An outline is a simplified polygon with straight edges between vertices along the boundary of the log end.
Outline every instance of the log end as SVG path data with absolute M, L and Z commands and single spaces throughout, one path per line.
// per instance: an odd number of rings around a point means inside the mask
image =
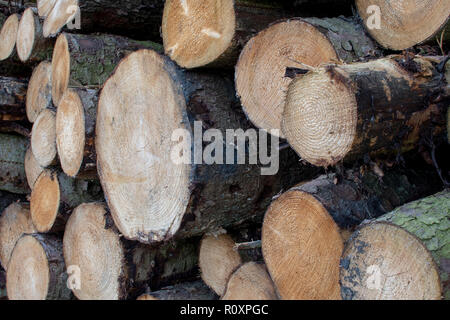
M 79 9 L 78 4 L 78 0 L 64 0 L 62 1 L 56 1 L 56 2 L 46 18 L 43 25 L 43 33 L 44 37 L 52 37 L 58 34 L 63 27 L 69 22 L 74 19 Z
M 43 18 L 47 17 L 55 5 L 56 4 L 56 0 L 37 0 L 36 3 L 39 17 Z
M 19 203 L 12 203 L 0 214 L 0 262 L 2 267 L 6 270 L 8 269 L 8 263 L 16 243 L 23 234 L 34 233 L 35 229 L 32 223 L 29 208 L 27 205 Z
M 225 294 L 222 298 L 222 300 L 278 300 L 275 290 L 274 285 L 268 273 L 266 268 L 263 264 L 259 264 L 255 262 L 248 262 L 235 271 L 228 282 Z
M 31 146 L 33 154 L 38 162 L 42 167 L 46 167 L 52 164 L 56 157 L 57 152 L 56 143 L 56 117 L 55 113 L 47 108 L 40 113 L 35 122 L 32 129 L 31 142 Z
M 51 92 L 51 71 L 52 73 L 51 63 L 47 61 L 43 61 L 35 68 L 30 79 L 27 91 L 26 100 L 26 112 L 28 120 L 32 123 L 34 123 L 41 112 L 48 107 L 51 106 L 52 97 Z
M 439 271 L 430 253 L 420 240 L 407 231 L 395 225 L 383 222 L 376 222 L 365 225 L 355 232 L 347 243 L 342 256 L 340 280 L 341 280 L 343 299 L 368 300 L 418 300 L 441 299 L 442 292 Z
M 61 99 L 68 87 L 70 76 L 70 55 L 68 43 L 67 39 L 64 33 L 58 36 L 55 44 L 52 59 L 52 87 L 51 85 L 53 104 L 58 107 Z
M 19 14 L 13 14 L 7 18 L 2 27 L 0 31 L 0 61 L 4 60 L 8 58 L 12 55 L 14 48 L 16 44 L 17 34 L 19 26 Z
M 17 243 L 12 254 L 7 273 L 7 282 L 6 287 L 9 300 L 45 300 L 49 291 L 50 275 L 49 264 L 46 253 L 40 242 L 35 237 L 28 235 L 24 235 Z
M 19 58 L 22 62 L 26 62 L 29 58 L 33 50 L 35 41 L 36 33 L 35 17 L 32 8 L 27 8 L 22 15 L 17 33 L 17 37 L 16 48 Z
M 45 233 L 51 230 L 56 220 L 60 205 L 60 188 L 57 174 L 48 170 L 44 170 L 35 183 L 33 190 L 31 194 L 30 207 L 32 221 L 38 232 Z
M 202 240 L 200 246 L 199 261 L 199 265 L 201 272 L 201 276 L 204 282 L 220 296 L 221 296 L 225 293 L 226 285 L 232 274 L 239 266 L 242 263 L 241 258 L 237 250 L 234 250 L 235 243 L 231 237 L 226 234 L 216 236 L 214 235 L 206 235 Z
M 236 69 L 236 90 L 245 111 L 249 118 L 256 126 L 264 129 L 269 132 L 274 129 L 281 130 L 281 120 L 284 107 L 287 89 L 292 79 L 286 76 L 286 68 L 292 68 L 305 69 L 319 66 L 321 64 L 338 60 L 337 55 L 330 41 L 314 26 L 299 19 L 292 19 L 275 24 L 262 31 L 248 42 L 241 53 Z
M 450 12 L 450 2 L 446 0 L 431 0 L 417 1 L 413 0 L 401 1 L 371 0 L 356 0 L 357 9 L 364 22 L 365 27 L 375 40 L 384 47 L 395 50 L 404 50 L 429 39 L 439 31 L 444 26 L 448 19 Z
M 357 122 L 357 101 L 353 90 L 348 84 L 344 75 L 330 67 L 298 77 L 290 84 L 286 99 L 286 103 L 282 121 L 282 130 L 289 143 L 303 159 L 314 165 L 326 167 L 337 163 L 343 159 L 351 149 L 356 136 Z
M 340 299 L 339 270 L 339 263 L 343 248 L 343 241 L 339 233 L 339 229 L 326 209 L 312 195 L 300 191 L 292 190 L 284 194 L 272 203 L 265 216 L 262 232 L 262 246 L 263 254 L 267 267 L 279 294 L 282 299 L 290 300 Z
M 83 300 L 99 299 L 114 300 L 122 298 L 121 294 L 121 283 L 123 275 L 124 254 L 120 239 L 118 234 L 110 228 L 106 228 L 106 211 L 104 205 L 97 203 L 90 203 L 78 206 L 71 215 L 67 223 L 63 243 L 64 257 L 68 268 L 72 268 L 74 272 L 78 270 L 81 277 L 80 282 L 80 286 L 74 283 L 72 287 L 72 291 L 78 299 Z
M 33 153 L 30 146 L 26 151 L 24 163 L 25 168 L 25 172 L 28 184 L 31 190 L 34 188 L 34 185 L 36 181 L 40 175 L 44 170 L 45 169 L 41 166 L 40 166 L 33 154 Z
M 79 96 L 76 91 L 72 89 L 68 89 L 63 95 L 57 110 L 56 119 L 56 141 L 58 154 L 63 171 L 70 177 L 75 177 L 79 171 L 84 157 L 85 137 L 85 122 L 83 105 Z
M 213 0 L 199 0 L 189 1 L 169 0 L 165 2 L 161 31 L 164 44 L 165 53 L 181 66 L 187 68 L 193 68 L 203 66 L 212 62 L 222 55 L 230 46 L 235 33 L 236 24 L 236 20 L 234 8 L 234 1 L 230 0 L 223 1 Z

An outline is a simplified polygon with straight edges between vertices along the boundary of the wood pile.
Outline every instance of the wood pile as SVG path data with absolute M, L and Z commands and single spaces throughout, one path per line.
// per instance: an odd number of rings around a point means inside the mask
M 228 0 L 74 0 L 0 1 L 0 299 L 17 300 L 305 300 L 450 299 L 450 69 L 450 2 L 446 0 L 342 0 L 338 1 Z

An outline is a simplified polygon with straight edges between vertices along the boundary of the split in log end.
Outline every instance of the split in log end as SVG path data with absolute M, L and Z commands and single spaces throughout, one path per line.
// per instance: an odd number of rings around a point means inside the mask
M 0 31 L 0 61 L 4 60 L 8 58 L 12 55 L 14 48 L 16 44 L 17 34 L 19 26 L 19 14 L 13 14 L 7 18 L 2 27 Z

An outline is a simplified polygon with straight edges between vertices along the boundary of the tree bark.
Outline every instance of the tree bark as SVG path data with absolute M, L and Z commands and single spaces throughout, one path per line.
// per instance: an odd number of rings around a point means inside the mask
M 141 50 L 125 58 L 105 85 L 100 95 L 96 127 L 96 145 L 98 172 L 115 223 L 126 238 L 149 243 L 172 238 L 175 234 L 179 238 L 196 236 L 225 227 L 236 226 L 248 220 L 260 220 L 264 211 L 272 196 L 293 183 L 297 179 L 316 174 L 316 170 L 301 165 L 289 149 L 280 150 L 280 171 L 276 171 L 275 156 L 272 161 L 274 172 L 262 171 L 262 164 L 237 164 L 235 149 L 242 150 L 246 159 L 250 152 L 244 151 L 246 146 L 235 146 L 234 138 L 226 144 L 217 141 L 217 159 L 209 159 L 207 150 L 205 162 L 201 160 L 202 146 L 201 136 L 203 129 L 217 129 L 225 138 L 226 130 L 249 129 L 250 125 L 242 114 L 235 99 L 231 80 L 206 73 L 185 72 L 179 69 L 168 59 L 150 50 Z M 160 170 L 167 171 L 165 178 L 157 183 L 153 177 L 161 174 Z M 220 150 L 226 150 L 230 158 L 227 165 L 224 157 L 219 155 Z M 274 139 L 271 149 L 274 156 L 279 148 Z M 144 220 L 136 212 L 141 212 L 151 219 Z M 133 112 L 123 113 L 130 106 L 134 106 Z M 158 79 L 158 87 L 148 79 Z M 195 162 L 191 161 L 191 150 L 194 150 Z M 130 229 L 131 225 L 139 225 L 139 230 Z M 195 131 L 196 141 L 189 139 Z M 260 147 L 268 141 L 260 139 Z M 121 193 L 131 195 L 122 197 Z
M 446 84 L 440 64 L 434 59 L 406 56 L 394 56 L 369 62 L 344 65 L 331 65 L 297 78 L 293 81 L 288 92 L 282 123 L 282 129 L 289 142 L 302 158 L 317 166 L 327 166 L 334 165 L 342 160 L 355 160 L 369 154 L 374 155 L 405 152 L 413 149 L 424 139 L 429 139 L 444 132 L 444 121 L 448 97 L 444 97 Z
M 69 219 L 64 237 L 64 252 L 67 264 L 78 266 L 81 277 L 81 287 L 73 287 L 74 294 L 80 299 L 121 299 L 130 298 L 147 287 L 156 289 L 180 279 L 192 277 L 196 273 L 198 257 L 197 248 L 198 240 L 194 239 L 176 243 L 169 242 L 157 247 L 153 247 L 123 240 L 112 222 L 111 217 L 107 214 L 105 206 L 100 203 L 89 203 L 78 206 Z M 87 255 L 96 263 L 94 265 L 82 258 Z
M 24 169 L 24 162 L 26 150 L 28 146 L 28 142 L 26 138 L 12 135 L 2 134 L 0 132 L 0 190 L 20 194 L 27 194 L 30 190 L 28 186 Z
M 123 57 L 136 50 L 144 48 L 153 49 L 158 51 L 162 50 L 161 45 L 148 41 L 138 41 L 118 36 L 108 35 L 84 35 L 63 33 L 58 38 L 55 45 L 52 61 L 52 96 L 54 105 L 58 106 L 60 101 L 68 86 L 77 87 L 87 86 L 93 88 L 100 88 L 106 80 L 113 72 L 116 66 Z
M 216 300 L 217 296 L 201 281 L 196 281 L 194 282 L 187 282 L 178 284 L 160 289 L 160 290 L 147 293 L 140 296 L 137 300 Z
M 73 179 L 56 169 L 45 169 L 36 181 L 31 194 L 30 207 L 33 223 L 38 231 L 42 233 L 55 233 L 64 231 L 65 225 L 70 215 L 72 209 L 85 202 L 99 201 L 103 201 L 103 195 L 100 184 L 94 180 L 89 180 Z
M 14 78 L 0 76 L 0 121 L 20 121 L 25 119 L 25 102 L 27 90 L 27 81 Z
M 17 243 L 14 249 L 9 265 L 7 273 L 7 285 L 8 299 L 13 300 L 67 300 L 72 298 L 71 292 L 67 287 L 67 277 L 62 248 L 62 241 L 58 238 L 52 235 L 32 234 L 34 235 L 24 235 Z M 27 261 L 28 265 L 23 262 Z M 46 292 L 43 288 L 47 288 Z
M 432 255 L 439 268 L 442 285 L 444 299 L 450 300 L 450 223 L 449 219 L 450 213 L 450 191 L 446 190 L 435 195 L 428 197 L 406 204 L 383 216 L 375 221 L 392 223 L 413 234 L 423 242 Z

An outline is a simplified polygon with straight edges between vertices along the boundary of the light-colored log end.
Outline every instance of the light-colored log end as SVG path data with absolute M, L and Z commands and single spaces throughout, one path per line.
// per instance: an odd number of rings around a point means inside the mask
M 32 123 L 34 123 L 41 112 L 52 105 L 51 86 L 51 73 L 52 69 L 51 67 L 51 63 L 47 61 L 43 61 L 34 69 L 28 85 L 26 100 L 26 112 L 28 120 Z
M 20 18 L 18 14 L 13 14 L 7 18 L 2 27 L 0 31 L 0 61 L 4 60 L 10 57 L 12 54 L 16 44 L 17 34 L 19 26 L 19 18 Z
M 32 151 L 37 161 L 42 167 L 46 167 L 50 165 L 54 162 L 57 153 L 56 142 L 56 116 L 55 112 L 48 109 L 45 109 L 40 113 L 35 122 L 32 129 L 31 141 Z

